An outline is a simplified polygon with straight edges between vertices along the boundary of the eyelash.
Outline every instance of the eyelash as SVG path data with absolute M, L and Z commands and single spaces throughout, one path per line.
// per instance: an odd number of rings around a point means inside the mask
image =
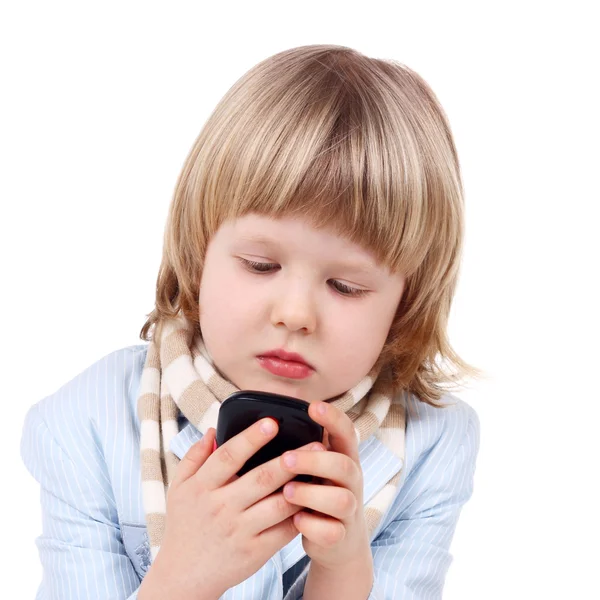
M 245 267 L 251 272 L 258 274 L 263 274 L 268 273 L 278 266 L 276 263 L 268 263 L 252 261 L 241 257 L 240 260 Z M 360 297 L 366 295 L 368 290 L 353 288 L 342 283 L 336 280 L 332 280 L 332 286 L 340 295 L 348 297 Z

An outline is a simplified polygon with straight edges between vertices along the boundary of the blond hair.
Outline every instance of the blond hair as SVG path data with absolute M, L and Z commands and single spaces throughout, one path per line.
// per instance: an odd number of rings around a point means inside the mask
M 458 159 L 447 117 L 432 90 L 418 74 L 396 61 L 370 58 L 348 47 L 333 45 L 308 45 L 280 52 L 254 66 L 231 87 L 213 111 L 193 145 L 176 184 L 165 230 L 163 255 L 157 281 L 155 305 L 140 333 L 141 340 L 159 339 L 162 323 L 181 312 L 199 329 L 198 293 L 207 244 L 224 220 L 252 213 L 273 216 L 296 216 L 308 219 L 316 226 L 328 228 L 371 251 L 380 263 L 406 276 L 406 287 L 379 361 L 391 375 L 394 387 L 414 393 L 419 399 L 436 407 L 447 386 L 467 377 L 479 377 L 482 372 L 463 361 L 450 346 L 446 332 L 451 303 L 457 283 L 463 239 L 463 192 Z M 455 368 L 453 373 L 442 365 L 444 361 Z

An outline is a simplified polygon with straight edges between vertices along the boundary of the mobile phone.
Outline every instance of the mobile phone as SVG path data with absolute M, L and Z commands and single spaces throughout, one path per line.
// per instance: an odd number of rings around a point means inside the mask
M 260 465 L 281 455 L 286 451 L 295 449 L 313 442 L 323 442 L 323 427 L 312 419 L 308 413 L 309 403 L 293 397 L 266 392 L 248 390 L 236 392 L 223 401 L 219 409 L 216 432 L 216 441 L 217 447 L 264 417 L 270 417 L 277 421 L 279 427 L 276 436 L 256 452 L 236 474 L 240 476 Z M 312 482 L 312 476 L 300 473 L 293 479 L 297 481 Z

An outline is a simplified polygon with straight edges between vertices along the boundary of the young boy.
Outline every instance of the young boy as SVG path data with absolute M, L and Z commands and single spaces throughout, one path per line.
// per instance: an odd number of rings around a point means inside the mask
M 372 59 L 343 46 L 311 45 L 282 52 L 256 65 L 228 91 L 206 123 L 188 157 L 177 184 L 167 224 L 155 306 L 140 334 L 147 343 L 113 352 L 28 411 L 22 441 L 22 459 L 42 487 L 44 533 L 37 539 L 45 574 L 38 595 L 65 598 L 261 598 L 440 598 L 450 559 L 449 549 L 461 508 L 471 496 L 479 438 L 479 420 L 471 406 L 443 391 L 443 384 L 479 374 L 452 351 L 445 330 L 458 275 L 463 235 L 463 204 L 459 165 L 448 122 L 432 91 L 417 74 L 393 62 Z M 215 428 L 220 402 L 239 389 L 275 392 L 310 402 L 309 415 L 326 428 L 325 442 L 289 452 L 237 478 L 240 466 L 277 433 L 277 423 L 266 418 L 214 450 Z M 300 472 L 319 478 L 313 483 L 290 481 Z M 455 373 L 445 373 L 439 358 L 455 365 Z

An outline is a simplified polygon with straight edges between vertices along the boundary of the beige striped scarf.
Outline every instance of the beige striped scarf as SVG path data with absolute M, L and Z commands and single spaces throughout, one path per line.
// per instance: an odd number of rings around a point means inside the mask
M 211 427 L 216 428 L 218 412 L 221 402 L 238 389 L 215 370 L 200 336 L 194 334 L 193 326 L 182 316 L 164 323 L 158 349 L 152 340 L 149 344 L 145 364 L 142 374 L 137 404 L 140 427 L 141 473 L 143 502 L 151 551 L 151 561 L 155 559 L 163 539 L 166 516 L 166 499 L 168 488 L 174 477 L 179 460 L 169 449 L 171 440 L 178 434 L 178 417 L 179 411 L 203 434 Z M 353 388 L 329 402 L 347 414 L 354 424 L 356 436 L 359 443 L 374 435 L 400 458 L 404 460 L 405 408 L 401 400 L 386 392 L 382 379 L 371 372 Z M 390 479 L 365 507 L 365 518 L 371 536 L 394 496 L 400 475 L 400 471 Z

